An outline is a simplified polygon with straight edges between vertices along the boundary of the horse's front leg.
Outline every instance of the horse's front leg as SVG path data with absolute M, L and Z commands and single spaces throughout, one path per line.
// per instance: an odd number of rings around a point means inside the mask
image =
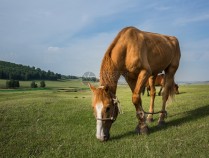
M 150 90 L 150 86 L 147 86 L 147 96 L 149 97 L 150 96 L 149 92 Z
M 149 112 L 152 113 L 154 112 L 154 102 L 156 94 L 155 82 L 156 76 L 155 74 L 154 76 L 150 76 L 149 79 L 150 93 L 150 105 Z M 147 122 L 153 122 L 154 121 L 153 116 L 153 114 L 149 114 L 147 117 Z
M 148 133 L 148 127 L 146 123 L 146 119 L 143 108 L 142 107 L 142 103 L 141 96 L 140 94 L 150 74 L 148 71 L 144 70 L 142 71 L 141 71 L 139 75 L 138 76 L 138 77 L 135 88 L 133 92 L 132 99 L 133 104 L 135 105 L 136 111 L 136 115 L 138 119 L 139 122 L 136 128 L 137 133 L 146 134 Z

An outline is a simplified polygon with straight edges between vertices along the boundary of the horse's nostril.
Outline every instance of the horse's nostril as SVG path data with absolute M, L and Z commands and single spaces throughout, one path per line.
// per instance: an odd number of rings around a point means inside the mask
M 109 138 L 105 136 L 104 139 L 104 141 L 107 141 L 108 139 Z
M 110 136 L 109 134 L 104 136 L 104 141 L 105 141 L 109 140 Z

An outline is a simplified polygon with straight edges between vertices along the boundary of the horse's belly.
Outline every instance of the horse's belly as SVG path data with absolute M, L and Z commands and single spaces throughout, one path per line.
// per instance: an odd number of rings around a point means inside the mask
M 168 51 L 170 52 L 165 52 L 153 53 L 150 58 L 149 56 L 148 59 L 149 65 L 153 73 L 156 72 L 154 73 L 158 73 L 166 69 L 171 62 L 173 57 L 172 51 Z

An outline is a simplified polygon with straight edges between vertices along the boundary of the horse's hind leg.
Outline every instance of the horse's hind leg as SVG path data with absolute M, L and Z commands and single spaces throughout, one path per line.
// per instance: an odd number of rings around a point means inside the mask
M 148 126 L 146 124 L 146 120 L 144 112 L 142 107 L 142 103 L 141 96 L 140 94 L 144 85 L 145 85 L 148 78 L 150 74 L 148 71 L 144 70 L 143 70 L 139 73 L 138 77 L 135 88 L 134 88 L 132 97 L 132 101 L 135 106 L 136 110 L 136 115 L 139 121 L 139 122 L 136 129 L 138 133 L 142 133 L 140 134 L 146 133 L 144 134 L 148 133 Z
M 149 82 L 150 90 L 150 105 L 149 112 L 152 113 L 154 112 L 154 102 L 156 94 L 155 82 L 156 76 L 155 74 L 154 76 L 150 76 L 148 82 Z M 153 122 L 154 121 L 153 118 L 153 114 L 149 114 L 147 117 L 147 122 Z

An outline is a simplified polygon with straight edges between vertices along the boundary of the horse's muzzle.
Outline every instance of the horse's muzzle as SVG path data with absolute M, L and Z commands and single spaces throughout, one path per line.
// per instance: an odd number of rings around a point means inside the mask
M 108 141 L 110 137 L 109 130 L 105 130 L 103 134 L 99 136 L 97 136 L 97 140 L 98 139 L 103 142 L 104 141 Z
M 110 136 L 109 132 L 108 134 L 104 136 L 104 141 L 105 141 L 109 140 Z

